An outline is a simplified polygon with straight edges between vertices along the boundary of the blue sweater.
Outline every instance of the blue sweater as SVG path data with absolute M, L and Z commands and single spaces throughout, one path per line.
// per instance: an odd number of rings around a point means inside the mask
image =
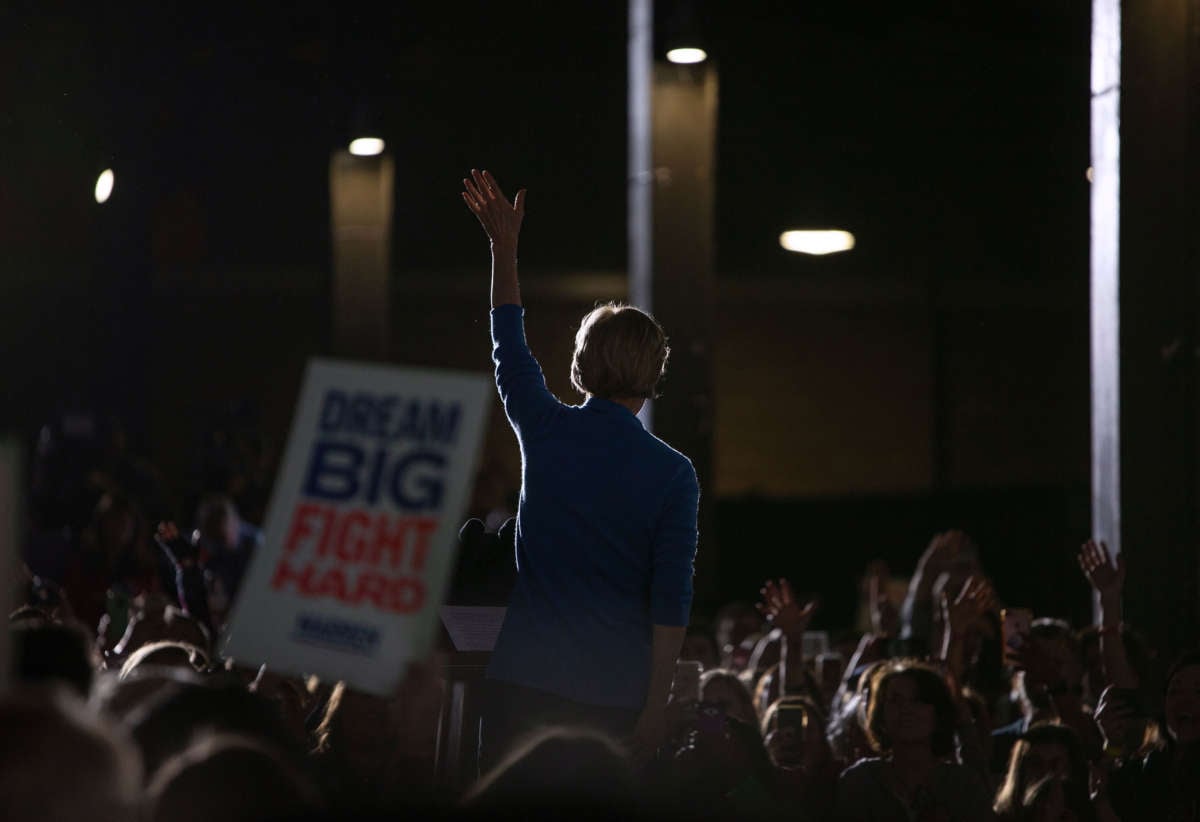
M 684 626 L 689 619 L 700 485 L 689 459 L 645 430 L 633 412 L 615 402 L 593 397 L 580 406 L 565 405 L 548 392 L 542 371 L 525 342 L 522 307 L 504 304 L 491 312 L 491 324 L 497 388 L 522 450 L 522 484 L 516 531 L 517 580 L 488 671 L 488 677 L 553 693 L 586 704 L 641 709 L 649 682 L 653 625 Z

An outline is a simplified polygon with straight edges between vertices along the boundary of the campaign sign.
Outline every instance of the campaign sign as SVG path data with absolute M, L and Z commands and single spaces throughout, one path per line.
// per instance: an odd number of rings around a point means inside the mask
M 252 560 L 231 616 L 224 653 L 241 663 L 335 680 L 378 695 L 395 692 L 409 660 L 429 653 L 456 553 L 458 532 L 475 472 L 491 383 L 482 375 L 314 360 L 308 366 L 284 456 L 266 515 L 264 543 Z

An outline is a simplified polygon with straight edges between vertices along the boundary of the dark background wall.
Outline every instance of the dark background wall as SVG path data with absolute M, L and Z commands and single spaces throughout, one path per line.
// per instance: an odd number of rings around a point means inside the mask
M 4 370 L 0 424 L 31 441 L 50 414 L 70 403 L 99 407 L 124 419 L 131 446 L 161 466 L 183 508 L 202 430 L 234 402 L 253 408 L 270 444 L 282 446 L 305 358 L 330 351 L 327 157 L 366 119 L 382 130 L 397 161 L 392 360 L 482 371 L 489 367 L 486 327 L 486 244 L 457 199 L 457 178 L 479 163 L 531 191 L 523 251 L 531 342 L 559 396 L 572 397 L 566 378 L 574 323 L 595 300 L 623 296 L 625 251 L 625 21 L 622 3 L 596 5 L 585 28 L 570 5 L 478 4 L 357 11 L 317 2 L 263 9 L 6 9 L 0 24 L 0 92 L 9 103 L 0 117 L 0 356 Z M 1087 4 L 1028 4 L 946 4 L 863 13 L 826 4 L 699 4 L 721 81 L 718 133 L 715 488 L 721 596 L 753 598 L 762 576 L 788 574 L 823 593 L 830 624 L 847 621 L 857 573 L 875 555 L 907 572 L 934 529 L 963 524 L 974 532 L 1003 591 L 1043 612 L 1081 615 L 1088 606 L 1069 553 L 1087 536 Z M 860 245 L 841 257 L 801 259 L 778 248 L 778 232 L 807 224 L 854 229 Z M 493 469 L 480 502 L 516 485 L 517 455 L 496 407 L 484 462 Z M 114 197 L 101 208 L 91 200 L 91 182 L 109 165 L 118 172 Z M 1027 564 L 1049 552 L 1057 558 L 1034 575 Z

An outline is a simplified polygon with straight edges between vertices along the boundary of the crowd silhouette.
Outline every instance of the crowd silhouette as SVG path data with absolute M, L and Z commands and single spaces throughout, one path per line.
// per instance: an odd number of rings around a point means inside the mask
M 193 515 L 176 525 L 162 501 L 171 498 L 152 470 L 121 470 L 119 450 L 63 444 L 36 452 L 22 566 L 9 619 L 12 682 L 0 705 L 4 758 L 0 771 L 0 807 L 8 819 L 324 819 L 351 811 L 382 816 L 414 810 L 443 816 L 580 815 L 662 818 L 791 816 L 817 820 L 1192 820 L 1200 803 L 1200 652 L 1166 660 L 1122 616 L 1125 560 L 1090 539 L 1078 548 L 1080 576 L 1099 602 L 1095 624 L 1074 625 L 1033 614 L 1026 631 L 988 574 L 988 553 L 961 530 L 932 534 L 900 599 L 883 563 L 869 562 L 859 580 L 805 579 L 806 590 L 858 589 L 868 630 L 811 631 L 818 604 L 801 600 L 784 578 L 710 612 L 693 611 L 675 668 L 661 744 L 647 757 L 634 756 L 633 740 L 557 717 L 516 740 L 468 784 L 451 784 L 434 779 L 445 689 L 445 652 L 410 667 L 401 688 L 388 699 L 361 693 L 342 683 L 286 675 L 222 655 L 219 639 L 248 560 L 263 542 L 261 532 L 241 515 L 230 485 L 197 489 Z M 486 528 L 483 510 L 464 530 L 452 601 L 502 605 L 512 584 L 513 520 Z

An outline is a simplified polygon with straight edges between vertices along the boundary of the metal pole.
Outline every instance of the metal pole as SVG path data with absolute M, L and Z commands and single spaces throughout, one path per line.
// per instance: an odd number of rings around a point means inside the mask
M 628 290 L 630 303 L 648 312 L 652 311 L 653 260 L 653 143 L 652 132 L 653 44 L 653 0 L 629 0 L 628 39 L 628 180 L 627 184 Z M 648 431 L 652 426 L 652 403 L 647 400 L 639 416 Z
M 1090 288 L 1092 537 L 1106 541 L 1111 555 L 1121 553 L 1120 319 L 1119 232 L 1120 224 L 1120 148 L 1121 0 L 1093 0 L 1091 83 L 1091 157 L 1093 177 L 1090 192 Z M 1098 600 L 1093 606 L 1098 615 Z

